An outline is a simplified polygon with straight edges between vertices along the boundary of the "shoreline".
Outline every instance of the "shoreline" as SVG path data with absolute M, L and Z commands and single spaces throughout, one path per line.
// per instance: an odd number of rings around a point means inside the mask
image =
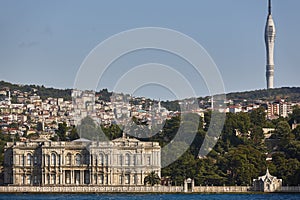
M 267 192 L 253 191 L 250 186 L 197 186 L 192 190 L 186 191 L 185 192 L 183 186 L 121 186 L 0 186 L 0 194 L 293 194 L 300 193 L 300 186 L 287 186 L 283 187 L 279 190 L 274 192 Z

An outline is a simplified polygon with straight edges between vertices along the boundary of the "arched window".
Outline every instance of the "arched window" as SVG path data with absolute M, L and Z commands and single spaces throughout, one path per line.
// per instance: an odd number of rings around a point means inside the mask
M 139 175 L 135 174 L 134 173 L 133 184 L 138 184 L 138 176 Z
M 71 182 L 71 171 L 70 170 L 66 170 L 65 175 L 65 180 L 67 184 L 70 184 Z
M 67 165 L 71 165 L 71 154 L 69 152 L 66 157 L 66 163 Z
M 31 175 L 27 175 L 27 184 L 31 184 Z
M 52 174 L 51 175 L 51 184 L 56 184 L 56 174 L 54 173 Z
M 93 165 L 97 166 L 98 164 L 98 159 L 96 155 L 94 155 L 92 156 L 93 160 Z
M 99 182 L 100 184 L 104 184 L 104 175 L 102 174 L 100 174 L 99 178 Z
M 27 165 L 31 165 L 32 163 L 32 158 L 31 154 L 28 153 L 27 156 Z
M 125 156 L 125 165 L 129 166 L 130 164 L 130 156 L 131 155 L 127 154 Z
M 108 165 L 109 165 L 108 156 L 106 153 L 105 158 L 105 164 Z
M 99 159 L 99 163 L 100 165 L 104 165 L 104 155 L 101 153 L 100 152 Z
M 82 165 L 81 164 L 81 155 L 80 154 L 76 154 L 75 159 L 76 166 Z
M 52 165 L 56 165 L 56 155 L 57 154 L 53 153 L 51 155 L 51 163 Z
M 125 174 L 125 184 L 130 184 L 130 174 Z
M 48 166 L 50 166 L 51 162 L 51 156 L 50 155 L 46 155 L 46 161 Z

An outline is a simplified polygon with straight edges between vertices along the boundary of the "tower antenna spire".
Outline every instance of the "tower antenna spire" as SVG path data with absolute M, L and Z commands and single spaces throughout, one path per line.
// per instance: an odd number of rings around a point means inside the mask
M 269 0 L 269 5 L 268 10 L 270 16 L 271 14 L 272 10 L 271 7 L 272 9 L 271 0 Z

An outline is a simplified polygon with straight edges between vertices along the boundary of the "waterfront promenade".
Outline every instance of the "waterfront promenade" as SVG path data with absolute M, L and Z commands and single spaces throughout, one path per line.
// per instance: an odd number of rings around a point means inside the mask
M 184 192 L 184 188 L 181 186 L 129 186 L 69 186 L 0 186 L 0 193 L 248 193 L 253 192 L 251 186 L 198 186 L 191 188 L 186 192 Z M 281 190 L 275 192 L 290 193 L 300 193 L 300 186 L 285 186 L 281 188 Z

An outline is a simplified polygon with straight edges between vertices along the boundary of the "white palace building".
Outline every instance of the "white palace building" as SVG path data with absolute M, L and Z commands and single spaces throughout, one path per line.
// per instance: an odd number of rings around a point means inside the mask
M 7 185 L 71 185 L 144 185 L 144 179 L 147 174 L 154 170 L 160 177 L 161 167 L 161 149 L 158 142 L 142 142 L 136 139 L 122 137 L 111 141 L 99 142 L 80 139 L 69 142 L 56 142 L 45 140 L 38 140 L 27 142 L 23 142 L 7 143 L 5 148 L 4 163 L 4 184 Z

